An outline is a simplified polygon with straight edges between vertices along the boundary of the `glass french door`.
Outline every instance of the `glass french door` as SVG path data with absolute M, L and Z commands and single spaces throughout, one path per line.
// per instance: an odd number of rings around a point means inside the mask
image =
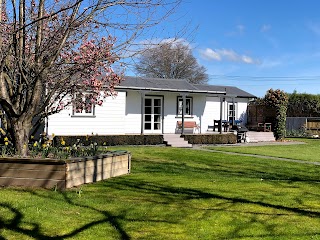
M 235 120 L 236 113 L 235 104 L 233 103 L 228 103 L 228 118 L 229 122 L 231 122 Z
M 143 116 L 144 124 L 143 122 L 144 128 L 144 133 L 162 133 L 162 98 L 160 97 L 145 97 L 144 102 L 144 118 Z

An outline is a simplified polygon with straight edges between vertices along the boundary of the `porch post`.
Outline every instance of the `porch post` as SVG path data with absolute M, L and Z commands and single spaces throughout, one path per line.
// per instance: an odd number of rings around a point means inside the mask
M 141 134 L 145 133 L 144 132 L 144 119 L 145 103 L 145 93 L 144 91 L 140 91 L 141 99 Z
M 235 106 L 235 97 L 232 97 L 233 110 L 232 115 L 232 126 L 234 126 L 235 120 L 235 113 L 236 115 Z
M 224 97 L 220 97 L 220 125 L 219 123 L 220 127 L 220 134 L 222 134 L 222 121 L 223 115 L 222 117 L 223 113 L 223 105 Z
M 182 96 L 182 130 L 181 134 L 184 134 L 184 117 L 186 110 L 186 94 L 185 93 L 181 94 Z

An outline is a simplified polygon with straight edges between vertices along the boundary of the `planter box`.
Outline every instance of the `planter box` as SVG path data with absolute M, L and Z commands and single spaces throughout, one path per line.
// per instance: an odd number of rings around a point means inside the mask
M 98 156 L 72 159 L 64 160 L 44 159 L 12 158 L 0 158 L 0 186 L 17 186 L 32 187 L 53 188 L 64 189 L 69 188 L 83 184 L 95 182 L 113 177 L 129 174 L 131 167 L 131 153 L 124 151 L 119 151 L 117 152 L 111 152 Z

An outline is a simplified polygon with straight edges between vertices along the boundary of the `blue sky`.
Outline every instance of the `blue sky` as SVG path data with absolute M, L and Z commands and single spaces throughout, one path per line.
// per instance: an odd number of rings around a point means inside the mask
M 194 48 L 194 54 L 200 64 L 206 67 L 210 78 L 209 83 L 216 85 L 233 85 L 262 98 L 269 88 L 278 89 L 291 93 L 295 90 L 304 93 L 320 94 L 320 0 L 314 0 L 215 0 L 185 0 L 172 18 L 177 20 L 165 22 L 165 29 L 174 32 L 179 26 L 191 20 L 191 27 L 199 26 L 192 39 L 188 39 Z

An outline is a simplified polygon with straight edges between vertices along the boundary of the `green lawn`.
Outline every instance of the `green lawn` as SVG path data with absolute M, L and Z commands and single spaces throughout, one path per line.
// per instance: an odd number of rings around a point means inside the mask
M 126 147 L 121 149 L 132 151 L 132 174 L 62 192 L 56 192 L 52 190 L 26 189 L 16 188 L 0 188 L 0 239 L 193 239 L 320 239 L 320 166 L 279 161 L 243 156 L 238 156 L 187 149 L 179 149 L 160 147 Z
M 235 147 L 234 146 L 230 147 L 223 147 L 225 146 L 219 147 L 217 146 L 213 147 L 209 147 L 209 149 L 212 149 L 226 151 L 251 154 L 269 156 L 287 158 L 307 161 L 318 162 L 320 163 L 320 139 L 289 139 L 289 141 L 305 142 L 307 144 L 280 145 L 282 144 L 277 145 L 261 146 L 246 146 L 244 143 L 243 146 Z

